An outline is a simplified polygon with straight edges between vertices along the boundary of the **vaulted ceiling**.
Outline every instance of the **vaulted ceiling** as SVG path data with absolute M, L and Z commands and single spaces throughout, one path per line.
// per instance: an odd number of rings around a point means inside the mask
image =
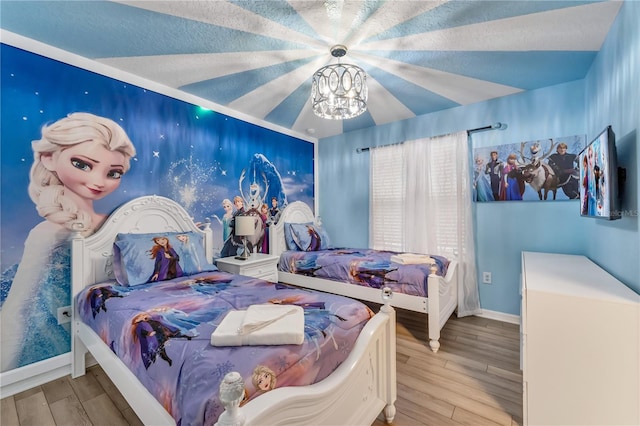
M 365 1 L 338 0 L 314 1 L 17 1 L 3 0 L 0 4 L 0 22 L 2 29 L 64 50 L 202 98 L 260 120 L 318 138 L 405 119 L 424 114 L 584 78 L 620 9 L 621 1 L 523 1 L 519 0 Z M 366 71 L 369 90 L 368 110 L 363 114 L 347 121 L 316 118 L 310 107 L 311 78 L 315 70 L 337 60 L 330 55 L 330 47 L 337 44 L 347 45 L 348 53 L 341 61 L 358 65 Z

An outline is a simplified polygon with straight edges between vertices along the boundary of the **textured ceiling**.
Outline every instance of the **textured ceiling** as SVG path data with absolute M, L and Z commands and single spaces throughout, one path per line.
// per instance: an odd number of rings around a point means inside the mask
M 405 119 L 445 109 L 584 78 L 622 4 L 618 1 L 392 1 L 80 1 L 1 1 L 0 24 L 3 29 L 183 91 L 258 119 L 318 138 Z M 320 119 L 312 113 L 309 101 L 312 74 L 316 69 L 335 61 L 328 49 L 335 44 L 345 44 L 349 50 L 342 63 L 354 63 L 367 71 L 369 90 L 368 112 L 345 121 Z

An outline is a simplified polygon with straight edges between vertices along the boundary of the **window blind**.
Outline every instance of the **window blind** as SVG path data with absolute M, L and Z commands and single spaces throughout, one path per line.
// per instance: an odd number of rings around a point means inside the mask
M 404 230 L 405 226 L 403 213 L 405 193 L 402 160 L 402 149 L 400 144 L 371 149 L 370 161 L 370 245 L 372 249 L 383 250 L 402 251 L 404 247 Z

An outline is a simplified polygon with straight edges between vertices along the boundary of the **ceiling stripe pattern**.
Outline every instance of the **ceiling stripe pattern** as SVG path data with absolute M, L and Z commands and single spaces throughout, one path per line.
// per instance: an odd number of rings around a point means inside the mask
M 3 29 L 94 60 L 246 114 L 298 132 L 320 138 L 486 100 L 584 78 L 620 8 L 621 1 L 488 1 L 466 0 L 413 1 L 343 0 L 311 1 L 19 1 L 3 0 L 0 4 L 0 24 Z M 313 115 L 309 102 L 312 72 L 336 60 L 329 54 L 329 47 L 342 43 L 350 49 L 342 61 L 355 63 L 368 73 L 369 97 L 367 113 L 346 121 L 323 120 Z

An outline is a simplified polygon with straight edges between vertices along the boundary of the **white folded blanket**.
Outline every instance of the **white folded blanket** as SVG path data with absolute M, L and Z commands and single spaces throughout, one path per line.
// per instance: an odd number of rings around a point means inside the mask
M 392 255 L 389 259 L 393 262 L 401 264 L 432 264 L 436 261 L 428 255 L 423 254 L 407 253 L 402 253 L 400 254 Z
M 247 310 L 230 311 L 211 335 L 211 345 L 216 346 L 270 345 L 295 344 L 302 344 L 304 340 L 304 312 L 301 306 L 287 305 L 261 304 L 263 305 L 250 305 Z

